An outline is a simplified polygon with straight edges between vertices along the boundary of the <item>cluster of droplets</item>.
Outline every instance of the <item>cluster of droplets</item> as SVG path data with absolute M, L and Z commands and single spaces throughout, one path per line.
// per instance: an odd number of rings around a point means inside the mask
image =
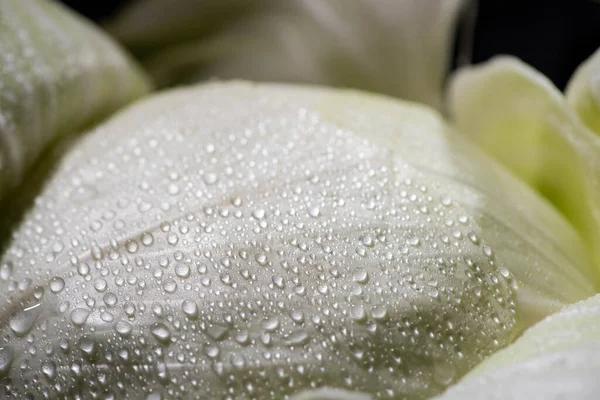
M 437 393 L 508 339 L 502 334 L 514 326 L 514 280 L 505 268 L 496 264 L 495 254 L 487 244 L 472 210 L 447 195 L 445 178 L 419 171 L 392 153 L 325 122 L 315 113 L 289 102 L 284 95 L 244 94 L 237 100 L 216 89 L 198 93 L 174 95 L 182 106 L 168 108 L 158 99 L 138 107 L 89 135 L 65 161 L 19 230 L 0 267 L 0 310 L 5 317 L 0 328 L 0 370 L 4 396 L 115 398 L 151 398 L 280 399 L 305 389 L 327 385 L 368 392 L 376 398 L 401 398 L 410 393 L 425 396 Z M 110 124 L 135 127 L 126 135 Z

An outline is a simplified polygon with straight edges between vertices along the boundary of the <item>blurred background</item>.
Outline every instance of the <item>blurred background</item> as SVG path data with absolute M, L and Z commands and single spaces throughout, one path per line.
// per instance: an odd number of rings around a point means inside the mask
M 518 57 L 548 76 L 559 88 L 563 89 L 574 69 L 600 46 L 600 1 L 592 0 L 474 0 L 466 4 L 460 15 L 458 24 L 454 29 L 454 42 L 451 63 L 451 69 L 466 63 L 477 63 L 499 54 L 510 54 Z M 66 5 L 100 24 L 112 20 L 136 0 L 104 0 L 100 2 L 93 2 L 85 0 L 62 0 Z M 245 1 L 222 0 L 220 8 L 237 7 Z M 202 0 L 176 0 L 171 4 L 186 2 L 202 3 Z M 232 13 L 222 20 L 228 24 L 236 16 Z M 247 4 L 256 3 L 256 0 L 246 0 Z M 356 0 L 347 0 L 349 5 Z M 140 3 L 149 0 L 137 0 Z M 133 52 L 140 51 L 134 47 Z M 377 0 L 370 2 L 376 4 Z

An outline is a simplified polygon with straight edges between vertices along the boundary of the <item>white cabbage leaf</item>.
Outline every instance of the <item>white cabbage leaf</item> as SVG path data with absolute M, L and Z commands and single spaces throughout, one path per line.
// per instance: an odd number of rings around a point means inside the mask
M 512 399 L 516 400 L 549 399 L 565 399 L 592 400 L 597 399 L 600 392 L 600 308 L 600 294 L 591 298 L 567 307 L 532 327 L 512 345 L 494 354 L 477 367 L 459 383 L 440 396 L 439 400 L 464 399 Z
M 340 87 L 350 87 L 383 93 L 437 107 L 441 106 L 441 93 L 449 63 L 455 25 L 463 0 L 351 0 L 314 1 L 310 0 L 271 0 L 248 2 L 237 0 L 208 0 L 174 3 L 169 0 L 135 1 L 107 25 L 107 29 L 139 56 L 160 87 L 212 78 L 240 78 L 258 81 L 281 81 L 309 83 Z
M 0 200 L 6 200 L 8 194 L 24 181 L 24 177 L 50 143 L 100 120 L 148 90 L 148 85 L 142 73 L 110 38 L 57 3 L 48 1 L 23 0 L 19 1 L 0 1 Z M 0 203 L 3 210 L 1 219 L 8 214 L 8 205 Z
M 591 110 L 580 108 L 577 98 L 585 98 L 584 93 L 592 93 L 596 88 L 583 90 L 578 82 L 593 82 L 591 68 L 597 63 L 596 58 L 583 66 L 571 84 L 571 102 L 567 100 L 543 75 L 516 59 L 503 57 L 488 63 L 459 71 L 452 81 L 449 94 L 449 109 L 459 131 L 474 141 L 485 151 L 501 162 L 553 203 L 571 222 L 581 235 L 595 264 L 596 272 L 590 279 L 597 285 L 600 280 L 600 189 L 600 137 L 588 128 L 584 122 L 590 124 Z M 574 110 L 569 104 L 574 104 Z
M 440 116 L 429 108 L 358 92 L 294 86 L 217 83 L 163 93 L 137 103 L 83 136 L 61 160 L 17 230 L 0 262 L 0 352 L 1 396 L 5 398 L 36 397 L 196 398 L 279 399 L 294 395 L 298 398 L 423 398 L 439 393 L 492 353 L 512 342 L 524 329 L 566 305 L 594 295 L 591 263 L 576 231 L 552 205 L 448 127 Z

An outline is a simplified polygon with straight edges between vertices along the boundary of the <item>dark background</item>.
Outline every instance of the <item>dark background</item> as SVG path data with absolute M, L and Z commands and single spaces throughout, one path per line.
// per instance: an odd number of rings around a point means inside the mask
M 548 76 L 558 87 L 562 89 L 577 66 L 596 50 L 600 45 L 600 0 L 474 0 L 464 16 L 456 33 L 456 43 L 453 62 L 453 68 L 465 62 L 477 63 L 499 54 L 510 54 L 518 57 Z M 120 8 L 130 0 L 104 0 L 100 1 L 80 0 L 63 0 L 64 3 L 92 20 L 100 21 L 115 14 Z

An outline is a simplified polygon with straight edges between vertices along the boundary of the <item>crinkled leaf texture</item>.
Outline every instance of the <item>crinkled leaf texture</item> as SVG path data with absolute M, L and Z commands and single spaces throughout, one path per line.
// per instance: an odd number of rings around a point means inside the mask
M 523 329 L 565 305 L 592 296 L 590 264 L 577 233 L 549 203 L 445 125 L 440 115 L 424 107 L 358 92 L 290 86 L 218 83 L 162 93 L 129 108 L 83 137 L 64 158 L 21 225 L 0 264 L 0 367 L 3 396 L 89 396 L 192 398 L 279 399 L 298 394 L 298 398 L 334 398 L 355 390 L 349 398 L 423 398 L 440 392 L 490 354 L 510 343 Z
M 600 294 L 591 298 L 570 306 L 553 315 L 526 331 L 515 343 L 493 355 L 482 363 L 463 380 L 438 398 L 441 400 L 461 399 L 513 399 L 517 400 L 546 399 L 565 399 L 592 400 L 597 399 L 600 392 L 600 308 Z
M 143 76 L 116 44 L 105 35 L 55 2 L 30 0 L 0 0 L 0 200 L 5 199 L 10 190 L 23 182 L 24 176 L 48 145 L 59 137 L 72 133 L 102 118 L 148 91 L 148 86 Z
M 439 107 L 444 79 L 447 72 L 455 22 L 464 0 L 352 0 L 315 1 L 311 0 L 268 0 L 251 2 L 236 0 L 209 0 L 173 3 L 169 0 L 136 1 L 107 26 L 111 32 L 144 60 L 144 64 L 160 86 L 169 86 L 183 82 L 192 82 L 213 77 L 226 78 L 241 78 L 262 81 L 288 81 L 357 88 L 391 95 Z
M 574 225 L 586 243 L 596 268 L 593 280 L 597 284 L 600 280 L 600 189 L 600 137 L 590 130 L 593 126 L 591 108 L 579 106 L 579 99 L 589 95 L 594 89 L 582 89 L 585 82 L 593 83 L 592 70 L 597 63 L 595 57 L 581 68 L 570 85 L 570 103 L 575 105 L 575 109 L 571 108 L 565 98 L 546 77 L 514 58 L 498 58 L 488 63 L 463 70 L 453 78 L 450 90 L 450 110 L 460 132 L 470 137 L 485 151 L 492 155 L 555 204 Z M 596 116 L 600 115 L 600 109 L 596 109 Z M 589 98 L 583 102 L 589 105 Z

